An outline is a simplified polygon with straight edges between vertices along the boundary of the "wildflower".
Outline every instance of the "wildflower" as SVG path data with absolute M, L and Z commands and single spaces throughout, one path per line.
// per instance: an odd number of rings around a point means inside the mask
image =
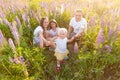
M 23 56 L 20 56 L 19 58 L 18 56 L 18 60 L 21 62 L 19 63 L 23 63 L 25 60 Z
M 118 33 L 120 30 L 120 21 L 117 26 L 115 31 L 115 35 L 118 35 Z
M 98 34 L 96 38 L 96 42 L 94 43 L 96 43 L 96 47 L 100 46 L 100 44 L 104 43 L 104 38 L 103 29 L 101 28 L 98 33 Z
M 16 16 L 15 19 L 17 23 L 17 26 L 20 27 L 21 25 L 20 18 L 19 20 L 18 16 Z
M 8 42 L 10 47 L 14 52 L 15 50 L 15 46 L 12 39 L 10 38 L 9 37 Z
M 3 46 L 4 44 L 4 37 L 2 31 L 0 29 L 0 46 Z
M 0 24 L 3 24 L 3 22 L 1 18 L 0 19 Z
M 74 52 L 77 53 L 78 51 L 78 46 L 77 42 L 75 42 L 74 47 Z
M 9 60 L 12 64 L 14 61 L 14 59 L 9 56 Z
M 19 39 L 19 34 L 16 27 L 14 22 L 12 22 L 11 31 L 15 39 L 17 45 L 18 43 L 19 45 L 20 40 Z
M 113 34 L 113 28 L 111 26 L 109 29 L 108 36 L 108 40 L 110 40 Z
M 22 14 L 22 18 L 24 22 L 26 22 L 28 18 L 27 14 Z
M 109 54 L 111 52 L 112 48 L 111 46 L 105 45 L 104 45 L 102 49 L 102 50 L 106 50 Z
M 4 23 L 5 24 L 9 26 L 10 26 L 10 22 L 6 19 L 5 18 L 3 19 Z

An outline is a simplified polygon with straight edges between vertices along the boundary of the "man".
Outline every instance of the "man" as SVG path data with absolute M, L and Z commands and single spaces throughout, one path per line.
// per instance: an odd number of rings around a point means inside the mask
M 83 18 L 82 11 L 80 10 L 76 10 L 75 15 L 70 21 L 69 25 L 68 34 L 68 38 L 70 38 L 74 37 L 74 39 L 78 38 L 86 33 L 87 29 L 87 21 Z M 73 33 L 72 31 L 73 29 Z

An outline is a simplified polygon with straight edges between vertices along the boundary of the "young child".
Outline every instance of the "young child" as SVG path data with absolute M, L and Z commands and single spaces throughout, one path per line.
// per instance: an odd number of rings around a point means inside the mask
M 60 71 L 61 67 L 60 69 L 60 62 L 64 60 L 66 58 L 68 58 L 67 54 L 68 56 L 69 52 L 67 49 L 67 42 L 72 42 L 73 38 L 70 40 L 67 39 L 67 30 L 64 28 L 60 28 L 58 32 L 58 36 L 57 36 L 52 40 L 55 40 L 55 52 L 54 56 L 56 56 L 57 62 L 57 68 L 56 66 L 57 71 Z

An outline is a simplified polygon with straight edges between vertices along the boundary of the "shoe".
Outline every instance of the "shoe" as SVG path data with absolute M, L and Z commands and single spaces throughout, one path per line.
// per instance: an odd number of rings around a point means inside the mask
M 64 60 L 67 60 L 68 58 L 68 56 L 66 56 L 65 55 Z
M 60 72 L 61 69 L 62 68 L 57 66 L 56 68 L 57 72 Z

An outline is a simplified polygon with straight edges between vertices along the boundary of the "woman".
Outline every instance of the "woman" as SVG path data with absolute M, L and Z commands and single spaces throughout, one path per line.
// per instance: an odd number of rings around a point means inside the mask
M 34 31 L 34 33 L 33 44 L 40 47 L 41 48 L 43 48 L 45 46 L 49 46 L 50 42 L 46 40 L 46 36 L 48 36 L 48 34 L 46 34 L 47 30 L 48 30 L 48 26 L 49 22 L 48 18 L 42 18 L 40 22 L 40 26 L 37 27 Z

